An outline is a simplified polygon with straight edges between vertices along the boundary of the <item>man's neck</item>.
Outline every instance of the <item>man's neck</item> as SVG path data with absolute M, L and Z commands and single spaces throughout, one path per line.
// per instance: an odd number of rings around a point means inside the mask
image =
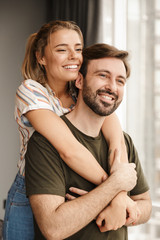
M 66 116 L 73 125 L 78 129 L 85 134 L 89 136 L 96 137 L 98 136 L 104 121 L 105 117 L 100 116 L 93 112 L 88 106 L 81 102 L 82 103 L 77 103 L 74 109 L 69 113 Z

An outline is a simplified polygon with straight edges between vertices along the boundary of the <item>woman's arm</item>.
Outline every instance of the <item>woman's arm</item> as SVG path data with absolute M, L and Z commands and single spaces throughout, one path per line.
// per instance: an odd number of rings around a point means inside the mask
M 67 165 L 80 175 L 89 181 L 97 185 L 101 183 L 101 182 L 105 180 L 104 176 L 108 177 L 106 173 L 93 156 L 83 145 L 78 142 L 62 119 L 53 112 L 49 110 L 45 109 L 39 109 L 35 110 L 28 111 L 25 115 L 34 128 L 34 129 L 47 138 L 50 143 L 56 148 L 60 155 Z
M 104 135 L 104 136 L 107 141 L 109 145 L 109 159 L 110 166 L 112 165 L 114 157 L 114 153 L 115 149 L 118 149 L 120 153 L 121 157 L 121 162 L 128 162 L 128 160 L 126 148 L 123 132 L 121 127 L 120 122 L 116 114 L 114 113 L 109 116 L 107 116 L 102 127 L 102 131 Z

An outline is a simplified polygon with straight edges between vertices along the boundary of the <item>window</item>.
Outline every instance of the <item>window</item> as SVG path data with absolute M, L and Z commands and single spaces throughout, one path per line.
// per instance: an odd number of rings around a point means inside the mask
M 115 45 L 117 48 L 126 49 L 130 52 L 131 60 L 131 76 L 127 83 L 125 99 L 123 101 L 123 105 L 117 113 L 122 124 L 123 129 L 130 134 L 138 151 L 141 162 L 146 176 L 150 186 L 152 201 L 153 199 L 153 209 L 152 216 L 148 223 L 133 228 L 129 228 L 129 239 L 132 240 L 156 240 L 160 239 L 160 0 L 101 0 L 102 13 L 101 16 L 101 28 L 100 41 Z

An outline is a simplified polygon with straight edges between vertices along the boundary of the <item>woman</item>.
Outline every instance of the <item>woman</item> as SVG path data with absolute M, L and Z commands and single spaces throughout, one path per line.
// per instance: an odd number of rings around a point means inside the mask
M 26 52 L 22 68 L 22 73 L 24 80 L 18 89 L 16 95 L 15 116 L 20 134 L 21 145 L 20 152 L 20 158 L 18 164 L 18 173 L 8 195 L 4 222 L 3 235 L 4 240 L 26 240 L 34 239 L 33 222 L 33 217 L 29 202 L 25 194 L 25 155 L 28 141 L 33 132 L 36 130 L 46 137 L 57 150 L 66 164 L 83 177 L 95 184 L 99 184 L 108 176 L 97 162 L 89 151 L 76 140 L 59 116 L 72 110 L 76 102 L 76 92 L 71 81 L 73 81 L 77 78 L 82 62 L 83 37 L 79 28 L 75 23 L 66 21 L 54 21 L 42 26 L 38 33 L 32 34 L 27 43 Z M 112 162 L 114 149 L 118 148 L 122 150 L 122 157 L 123 161 L 127 161 L 123 136 L 119 121 L 114 113 L 110 117 L 106 117 L 105 123 L 103 127 L 103 132 L 109 145 L 111 151 L 110 158 L 110 163 Z

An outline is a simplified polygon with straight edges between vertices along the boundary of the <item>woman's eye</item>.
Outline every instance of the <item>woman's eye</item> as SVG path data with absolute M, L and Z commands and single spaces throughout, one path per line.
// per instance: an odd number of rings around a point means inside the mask
M 67 50 L 65 49 L 59 49 L 56 51 L 61 52 L 65 52 Z
M 78 52 L 82 52 L 82 50 L 83 49 L 79 48 L 75 50 Z

